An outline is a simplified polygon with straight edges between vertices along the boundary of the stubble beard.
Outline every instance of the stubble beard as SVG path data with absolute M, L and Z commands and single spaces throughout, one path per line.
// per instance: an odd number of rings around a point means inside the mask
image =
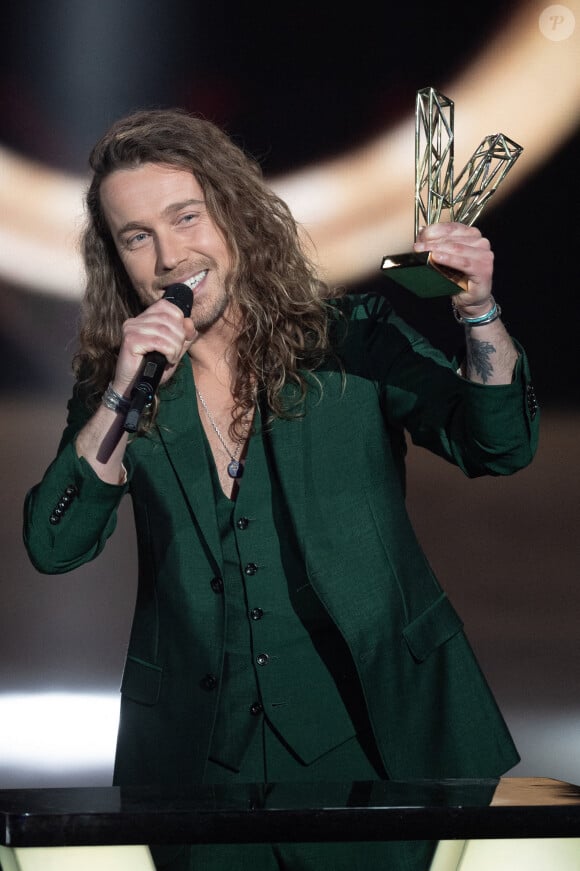
M 207 310 L 201 309 L 198 314 L 195 310 L 195 300 L 192 312 L 192 318 L 195 328 L 198 333 L 205 333 L 223 319 L 229 304 L 228 294 L 224 291 L 223 295 L 212 303 L 211 307 Z

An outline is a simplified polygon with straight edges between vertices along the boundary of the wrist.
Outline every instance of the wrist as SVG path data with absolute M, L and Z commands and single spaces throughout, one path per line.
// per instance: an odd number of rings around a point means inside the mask
M 109 386 L 119 395 L 128 400 L 130 400 L 133 387 L 134 380 L 132 380 L 128 383 L 123 380 L 120 381 L 114 376 L 109 383 Z
M 472 306 L 467 312 L 462 308 L 453 303 L 453 313 L 457 322 L 467 327 L 482 326 L 491 323 L 501 317 L 501 309 L 492 296 L 487 301 L 477 306 Z
M 128 398 L 117 391 L 113 386 L 111 381 L 103 394 L 101 401 L 105 407 L 117 413 L 127 414 L 131 404 Z

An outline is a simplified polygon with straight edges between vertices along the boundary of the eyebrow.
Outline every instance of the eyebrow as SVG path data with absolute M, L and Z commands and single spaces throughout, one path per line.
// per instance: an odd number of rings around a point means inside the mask
M 164 217 L 175 214 L 181 210 L 190 206 L 194 206 L 205 205 L 205 201 L 201 199 L 193 198 L 187 200 L 170 204 L 162 211 L 161 215 Z M 144 222 L 138 221 L 129 221 L 117 231 L 117 237 L 119 238 L 131 231 L 141 229 L 145 226 Z

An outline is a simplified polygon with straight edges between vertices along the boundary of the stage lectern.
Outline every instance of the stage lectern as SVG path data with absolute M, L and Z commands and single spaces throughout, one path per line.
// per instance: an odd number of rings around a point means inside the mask
M 433 839 L 440 841 L 430 871 L 580 871 L 580 787 L 559 780 L 528 778 L 503 778 L 499 780 L 446 780 L 438 781 L 225 785 L 205 786 L 187 791 L 166 793 L 153 789 L 83 788 L 0 790 L 0 867 L 5 871 L 152 871 L 154 867 L 147 845 L 171 845 L 189 843 L 245 843 L 299 841 L 347 841 Z

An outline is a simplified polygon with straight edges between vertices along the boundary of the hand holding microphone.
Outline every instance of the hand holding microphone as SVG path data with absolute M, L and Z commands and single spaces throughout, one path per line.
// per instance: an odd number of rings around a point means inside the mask
M 124 424 L 124 430 L 130 433 L 137 431 L 142 412 L 152 402 L 168 361 L 163 353 L 152 351 L 145 355 L 131 394 L 130 404 Z M 163 298 L 176 305 L 182 312 L 184 317 L 190 317 L 193 300 L 193 292 L 187 284 L 171 284 L 165 291 Z

